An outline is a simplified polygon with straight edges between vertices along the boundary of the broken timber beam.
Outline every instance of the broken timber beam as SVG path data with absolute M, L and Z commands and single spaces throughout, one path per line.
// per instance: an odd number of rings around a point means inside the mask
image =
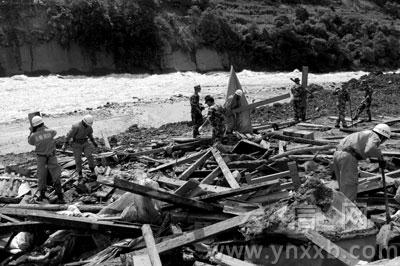
M 262 133 L 263 139 L 268 140 L 269 138 L 273 138 L 275 139 L 289 141 L 297 143 L 308 144 L 320 146 L 330 144 L 332 144 L 332 142 L 330 141 L 312 140 L 303 138 L 287 136 L 279 133 L 273 132 L 264 132 Z
M 360 263 L 360 260 L 353 255 L 337 245 L 332 242 L 317 232 L 312 230 L 308 230 L 304 232 L 305 237 L 315 244 L 316 245 L 324 250 L 328 253 L 347 265 L 352 266 L 354 266 Z
M 208 149 L 204 155 L 203 155 L 194 163 L 181 174 L 178 178 L 178 179 L 183 180 L 187 180 L 194 171 L 202 165 L 203 165 L 206 160 L 212 155 L 212 152 Z
M 193 191 L 197 189 L 199 186 L 200 182 L 195 179 L 191 179 L 174 191 L 174 194 L 183 197 L 188 197 L 190 198 Z
M 41 230 L 46 230 L 50 229 L 48 224 L 42 223 L 43 222 L 27 221 L 22 221 L 24 222 L 6 223 L 0 223 L 0 232 L 37 232 Z
M 328 150 L 336 148 L 336 145 L 330 144 L 327 145 L 315 147 L 312 147 L 298 148 L 290 150 L 280 154 L 274 156 L 269 159 L 269 161 L 273 161 L 283 157 L 285 157 L 289 155 L 302 154 L 309 152 L 313 152 L 320 151 Z
M 180 187 L 186 184 L 188 181 L 179 180 L 163 176 L 159 176 L 152 179 L 163 184 L 172 186 L 176 188 Z M 215 193 L 228 190 L 230 189 L 227 187 L 216 186 L 212 185 L 205 184 L 200 183 L 199 187 L 203 190 L 207 192 L 213 192 Z
M 152 231 L 150 225 L 146 224 L 145 223 L 142 227 L 143 238 L 144 238 L 146 244 L 147 252 L 148 255 L 150 259 L 151 263 L 152 266 L 162 266 L 161 260 L 156 248 L 156 246 Z
M 220 253 L 216 253 L 212 258 L 214 262 L 218 263 L 218 265 L 237 266 L 258 266 L 258 264 L 255 264 L 240 260 L 230 256 Z
M 153 168 L 148 171 L 149 173 L 162 170 L 168 168 L 185 163 L 195 160 L 203 156 L 206 151 L 200 151 L 200 152 L 190 155 L 186 157 L 180 158 L 171 162 L 161 165 L 155 168 Z
M 149 187 L 138 184 L 118 178 L 115 178 L 112 186 L 120 189 L 126 191 L 130 192 L 144 196 L 156 199 L 183 207 L 189 208 L 193 208 L 213 212 L 222 212 L 223 208 L 222 206 L 214 204 L 207 204 L 200 201 L 195 200 L 179 196 L 162 190 Z M 105 185 L 110 185 L 109 183 Z
M 232 174 L 230 170 L 225 162 L 222 157 L 220 153 L 215 147 L 211 148 L 212 153 L 224 176 L 230 187 L 235 188 L 239 188 L 240 186 Z
M 272 103 L 283 100 L 291 97 L 289 93 L 286 94 L 282 95 L 267 99 L 244 106 L 232 110 L 232 112 L 237 113 L 239 113 L 245 111 L 254 109 L 260 106 L 266 105 Z
M 67 210 L 70 205 L 66 204 L 6 204 L 8 205 L 4 205 L 4 207 L 22 209 L 38 210 L 53 211 L 58 211 Z M 76 205 L 77 208 L 82 212 L 89 212 L 96 213 L 98 212 L 106 206 L 100 205 Z
M 214 170 L 201 181 L 200 184 L 212 184 L 214 179 L 217 177 L 218 177 L 218 175 L 222 173 L 221 169 L 220 167 L 216 167 Z
M 155 245 L 160 255 L 161 254 L 170 250 L 199 241 L 226 231 L 242 225 L 246 223 L 253 214 L 256 214 L 256 211 L 251 211 L 239 216 L 234 217 L 205 227 L 200 229 L 189 232 L 185 232 L 181 235 L 157 244 Z M 125 254 L 128 256 L 137 255 L 146 253 L 146 249 L 142 249 L 137 251 L 132 252 Z
M 32 220 L 56 225 L 58 227 L 70 228 L 86 230 L 91 230 L 104 232 L 109 231 L 120 234 L 125 235 L 127 234 L 132 235 L 138 235 L 138 232 L 140 232 L 140 227 L 131 225 L 114 224 L 109 222 L 99 221 L 83 217 L 77 217 L 55 214 L 50 212 L 38 210 L 19 209 L 3 207 L 0 209 L 0 213 L 13 216 L 23 217 L 27 217 Z
M 271 180 L 273 181 L 268 181 L 260 183 L 249 185 L 234 189 L 231 189 L 227 191 L 216 193 L 209 194 L 204 196 L 201 196 L 197 199 L 204 201 L 210 201 L 219 200 L 225 198 L 247 193 L 266 188 L 267 187 L 273 186 L 277 186 L 281 183 L 280 182 L 279 180 Z

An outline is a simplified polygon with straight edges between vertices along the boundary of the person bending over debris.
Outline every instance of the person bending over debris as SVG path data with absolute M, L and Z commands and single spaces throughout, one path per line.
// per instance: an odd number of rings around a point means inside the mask
M 193 127 L 193 138 L 196 138 L 199 134 L 199 127 L 203 124 L 203 120 L 202 111 L 204 108 L 200 102 L 199 91 L 200 93 L 201 89 L 200 85 L 196 85 L 194 88 L 194 93 L 190 98 L 191 111 L 191 115 Z
M 346 88 L 342 87 L 343 88 L 337 87 L 333 93 L 333 95 L 337 95 L 337 101 L 336 105 L 338 110 L 338 118 L 336 122 L 335 127 L 338 128 L 340 127 L 340 122 L 342 122 L 343 129 L 348 127 L 346 122 L 345 120 L 345 116 L 346 102 L 350 100 L 350 96 Z
M 200 126 L 199 130 L 201 131 L 203 127 L 209 123 L 210 121 L 212 128 L 212 136 L 213 142 L 221 142 L 225 132 L 225 111 L 223 107 L 215 103 L 215 101 L 213 97 L 209 95 L 208 94 L 205 98 L 205 103 L 209 106 L 207 118 L 206 119 L 202 126 Z
M 372 121 L 372 117 L 370 108 L 371 106 L 373 90 L 371 86 L 364 80 L 361 82 L 362 88 L 365 92 L 364 100 L 361 103 L 358 107 L 355 115 L 353 118 L 353 120 L 357 120 L 361 113 L 366 109 L 366 112 L 368 116 L 368 120 L 369 122 Z
M 96 148 L 99 147 L 93 137 L 93 131 L 92 127 L 94 119 L 91 115 L 86 115 L 80 123 L 74 124 L 68 134 L 67 134 L 65 142 L 62 148 L 63 152 L 65 150 L 71 139 L 72 139 L 72 147 L 76 165 L 76 170 L 81 178 L 83 177 L 82 172 L 82 152 L 84 153 L 88 161 L 89 167 L 93 175 L 95 174 L 94 170 L 95 166 L 93 155 L 93 147 L 88 143 L 88 137 Z
M 296 84 L 291 88 L 291 92 L 293 96 L 293 104 L 294 116 L 295 122 L 299 122 L 299 120 L 304 121 L 302 122 L 306 121 L 307 98 L 307 93 L 309 93 L 312 95 L 309 91 L 300 84 L 300 79 L 298 78 L 294 78 L 296 79 L 290 79 Z
M 238 114 L 233 112 L 232 110 L 233 110 L 240 107 L 241 105 L 241 98 L 243 94 L 243 90 L 236 90 L 234 94 L 228 97 L 228 98 L 224 106 L 224 107 L 226 111 L 226 132 L 227 134 L 231 134 L 234 130 L 238 130 L 239 125 L 238 122 Z
M 63 197 L 60 178 L 61 174 L 61 168 L 57 161 L 56 152 L 56 148 L 54 138 L 57 134 L 55 130 L 49 129 L 45 126 L 43 121 L 40 116 L 34 116 L 32 119 L 32 125 L 30 134 L 28 138 L 28 144 L 36 146 L 35 151 L 37 155 L 37 165 L 38 187 L 40 194 L 37 200 L 41 201 L 46 198 L 47 198 L 45 194 L 46 190 L 47 177 L 48 171 L 50 172 L 57 197 L 59 203 L 64 203 Z
M 358 161 L 368 158 L 378 158 L 380 167 L 385 167 L 385 162 L 383 159 L 381 151 L 378 146 L 391 137 L 391 130 L 389 126 L 385 124 L 378 124 L 371 130 L 367 130 L 351 134 L 343 139 L 338 145 L 333 158 L 333 164 L 335 175 L 339 185 L 339 190 L 345 194 L 350 200 L 354 201 L 357 195 L 358 179 Z

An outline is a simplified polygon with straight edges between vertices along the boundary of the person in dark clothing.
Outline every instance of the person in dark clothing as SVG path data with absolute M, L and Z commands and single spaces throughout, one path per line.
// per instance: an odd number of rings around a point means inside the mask
M 199 94 L 201 90 L 201 89 L 200 85 L 198 85 L 194 87 L 194 93 L 190 98 L 191 112 L 191 116 L 193 127 L 193 138 L 195 138 L 200 135 L 199 134 L 199 127 L 203 124 L 203 120 L 202 111 L 204 108 L 200 102 L 200 98 Z

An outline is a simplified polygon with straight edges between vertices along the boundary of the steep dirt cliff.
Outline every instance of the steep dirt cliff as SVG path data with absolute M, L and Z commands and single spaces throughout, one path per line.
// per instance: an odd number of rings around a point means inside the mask
M 278 1 L 244 0 L 225 1 L 221 0 L 84 0 L 71 1 L 67 0 L 3 0 L 0 4 L 0 76 L 8 76 L 16 74 L 80 73 L 91 74 L 101 74 L 113 72 L 149 72 L 226 70 L 233 64 L 237 69 L 268 70 L 292 70 L 307 64 L 313 72 L 362 69 L 392 69 L 400 67 L 400 5 L 394 1 L 347 1 L 282 0 Z

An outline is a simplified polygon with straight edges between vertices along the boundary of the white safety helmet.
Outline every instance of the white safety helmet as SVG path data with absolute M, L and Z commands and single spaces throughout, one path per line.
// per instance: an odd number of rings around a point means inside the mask
M 238 90 L 235 91 L 235 94 L 241 97 L 243 95 L 243 91 L 238 89 Z
M 376 125 L 373 129 L 374 132 L 383 136 L 389 139 L 391 135 L 391 130 L 389 126 L 385 124 L 380 124 Z
M 84 121 L 87 125 L 92 126 L 93 124 L 94 119 L 93 118 L 91 115 L 85 115 L 83 119 L 83 123 Z
M 32 121 L 32 126 L 35 127 L 40 125 L 44 123 L 42 117 L 38 116 L 35 116 L 33 117 L 31 123 Z

